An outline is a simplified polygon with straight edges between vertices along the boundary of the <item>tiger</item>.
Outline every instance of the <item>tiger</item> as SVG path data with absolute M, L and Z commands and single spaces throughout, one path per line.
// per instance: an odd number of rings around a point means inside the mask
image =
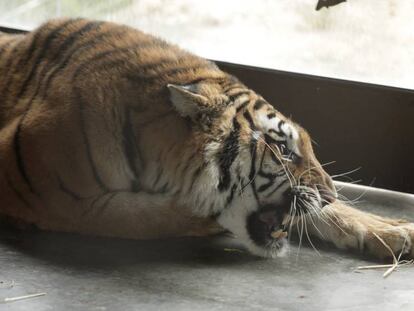
M 156 239 L 188 236 L 199 237 L 228 232 L 241 242 L 252 255 L 275 258 L 286 254 L 291 236 L 306 224 L 306 234 L 322 239 L 341 249 L 355 250 L 381 258 L 391 256 L 385 242 L 394 253 L 414 258 L 414 225 L 404 220 L 385 218 L 356 209 L 340 200 L 333 182 L 314 154 L 311 138 L 307 131 L 233 76 L 223 71 L 213 62 L 195 55 L 173 44 L 125 25 L 79 18 L 62 18 L 48 21 L 27 34 L 0 34 L 0 213 L 3 217 L 44 230 L 133 239 Z

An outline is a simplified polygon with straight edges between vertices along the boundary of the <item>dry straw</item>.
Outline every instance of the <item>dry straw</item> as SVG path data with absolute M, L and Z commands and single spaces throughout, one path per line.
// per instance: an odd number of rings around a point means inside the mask
M 397 259 L 394 253 L 390 246 L 379 236 L 375 233 L 373 231 L 373 234 L 384 246 L 390 253 L 393 259 L 393 264 L 375 265 L 361 266 L 356 268 L 356 270 L 380 269 L 387 268 L 389 268 L 384 272 L 383 277 L 384 278 L 388 277 L 393 271 L 399 267 L 406 266 L 414 264 L 414 260 L 400 260 L 405 248 L 407 240 L 407 237 L 404 241 L 401 251 Z
M 46 295 L 46 293 L 35 293 L 37 294 L 33 294 L 21 296 L 8 298 L 4 298 L 2 302 L 6 303 L 10 302 L 14 302 L 22 300 L 27 299 L 33 298 Z

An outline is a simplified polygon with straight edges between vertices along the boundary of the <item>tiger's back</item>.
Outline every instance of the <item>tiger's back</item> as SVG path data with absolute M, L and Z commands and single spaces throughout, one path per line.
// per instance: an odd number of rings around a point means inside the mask
M 171 153 L 175 143 L 182 146 L 182 141 L 189 132 L 181 118 L 171 111 L 166 88 L 167 83 L 186 84 L 205 79 L 224 81 L 229 78 L 212 63 L 184 51 L 175 46 L 131 28 L 111 23 L 69 19 L 52 21 L 25 35 L 4 35 L 0 36 L 0 147 L 0 165 L 2 173 L 0 179 L 1 211 L 7 215 L 35 223 L 41 227 L 72 231 L 74 221 L 84 216 L 93 205 L 103 205 L 118 191 L 136 191 L 147 184 L 142 181 L 154 179 L 153 170 L 146 174 L 142 170 L 143 166 L 155 165 L 152 160 L 167 147 L 153 142 L 163 141 L 165 135 L 171 143 Z M 167 130 L 169 125 L 177 129 L 174 134 Z M 169 161 L 169 165 L 178 165 L 177 160 Z

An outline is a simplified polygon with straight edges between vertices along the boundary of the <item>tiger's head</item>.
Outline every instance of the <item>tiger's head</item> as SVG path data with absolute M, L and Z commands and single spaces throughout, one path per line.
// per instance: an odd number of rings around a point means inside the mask
M 267 257 L 283 255 L 288 247 L 286 237 L 290 222 L 298 216 L 311 212 L 316 212 L 334 201 L 337 196 L 332 180 L 315 157 L 309 135 L 301 126 L 284 116 L 258 94 L 231 77 L 230 82 L 220 83 L 207 81 L 185 86 L 169 85 L 171 101 L 180 114 L 189 119 L 194 131 L 192 137 L 202 147 L 198 148 L 202 162 L 202 173 L 192 182 L 197 184 L 192 197 L 197 198 L 190 202 L 198 213 L 205 216 L 214 215 L 220 225 L 234 233 L 248 248 L 254 254 Z

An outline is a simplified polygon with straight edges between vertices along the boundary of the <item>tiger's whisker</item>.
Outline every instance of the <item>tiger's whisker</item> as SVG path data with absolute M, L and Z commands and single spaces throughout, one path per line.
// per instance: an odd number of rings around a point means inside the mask
M 327 217 L 325 218 L 333 223 L 331 224 L 333 224 L 347 236 L 348 236 L 348 233 L 344 231 L 342 227 L 339 225 L 339 221 L 336 215 L 332 214 L 331 215 L 326 212 L 326 211 L 322 209 L 322 213 L 323 217 Z M 336 220 L 335 221 L 332 217 L 336 218 Z
M 313 205 L 306 202 L 305 203 L 308 207 L 309 208 L 313 210 L 317 216 L 318 218 L 319 219 L 325 223 L 326 225 L 330 226 L 330 224 L 322 217 L 321 212 L 322 210 L 315 207 Z M 318 233 L 321 233 L 316 226 L 315 224 L 315 228 L 320 232 Z M 312 216 L 312 220 L 313 222 L 313 218 Z
M 313 170 L 313 169 L 318 168 L 317 166 L 314 166 L 310 167 L 305 170 L 301 173 L 297 179 L 299 180 L 297 181 L 300 181 L 302 176 L 307 173 L 311 173 L 309 172 Z M 327 166 L 333 164 L 337 162 L 335 161 L 331 161 L 323 164 L 321 164 L 321 167 Z
M 299 228 L 298 228 L 299 240 L 299 244 L 297 253 L 296 258 L 297 261 L 298 259 L 302 244 L 302 240 L 303 236 L 304 226 L 303 215 L 301 214 L 299 219 L 301 224 L 301 228 L 299 232 Z M 299 225 L 299 222 L 296 224 Z M 300 232 L 300 235 L 299 233 Z
M 334 178 L 348 175 L 358 171 L 362 168 L 360 167 L 357 168 L 343 173 L 342 173 L 334 175 L 331 175 L 331 178 Z
M 308 232 L 307 224 L 306 220 L 306 216 L 304 216 L 305 230 L 306 235 L 309 242 L 312 247 L 316 253 L 320 256 L 321 256 L 320 252 L 317 249 L 311 240 L 310 236 Z

